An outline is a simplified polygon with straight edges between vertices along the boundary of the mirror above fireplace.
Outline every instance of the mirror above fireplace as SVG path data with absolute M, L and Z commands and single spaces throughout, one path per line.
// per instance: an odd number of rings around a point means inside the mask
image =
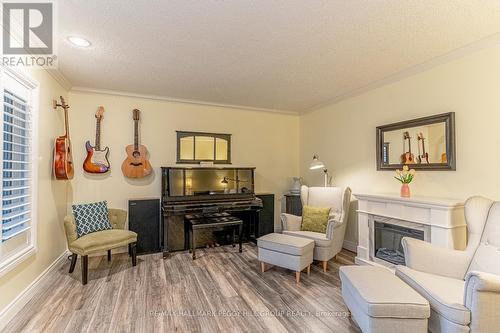
M 377 170 L 390 170 L 401 169 L 403 165 L 408 165 L 414 169 L 437 170 L 456 170 L 454 113 L 446 113 L 433 116 L 406 121 L 396 123 L 377 127 Z

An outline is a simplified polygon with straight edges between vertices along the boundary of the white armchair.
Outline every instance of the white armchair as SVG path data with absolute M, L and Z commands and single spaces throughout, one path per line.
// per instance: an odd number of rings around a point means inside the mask
M 407 266 L 398 266 L 396 270 L 397 275 L 428 300 L 431 306 L 431 316 L 429 322 L 429 331 L 436 333 L 441 332 L 500 332 L 500 202 L 496 202 L 480 197 L 472 197 L 465 204 L 465 215 L 467 223 L 468 239 L 467 248 L 463 251 L 452 250 L 438 247 L 422 241 L 404 237 L 402 241 Z
M 313 259 L 318 260 L 323 262 L 323 268 L 326 272 L 328 260 L 335 256 L 341 251 L 345 234 L 351 195 L 351 191 L 348 187 L 344 189 L 340 187 L 313 187 L 301 186 L 301 201 L 303 206 L 307 205 L 317 207 L 331 207 L 327 228 L 325 234 L 321 233 L 308 231 L 301 231 L 302 217 L 289 214 L 281 214 L 282 228 L 284 234 L 311 239 L 315 241 Z

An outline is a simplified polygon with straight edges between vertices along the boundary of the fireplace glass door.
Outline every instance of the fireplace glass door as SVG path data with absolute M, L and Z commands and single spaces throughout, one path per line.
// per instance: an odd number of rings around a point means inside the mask
M 409 237 L 424 240 L 424 231 L 400 226 L 392 224 L 379 222 L 375 221 L 374 226 L 374 253 L 375 257 L 396 265 L 405 265 L 405 259 L 401 241 L 403 237 Z

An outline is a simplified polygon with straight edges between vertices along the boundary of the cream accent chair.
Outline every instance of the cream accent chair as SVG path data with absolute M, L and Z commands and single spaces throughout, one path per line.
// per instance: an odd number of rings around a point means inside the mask
M 328 261 L 339 253 L 342 249 L 345 233 L 349 209 L 351 194 L 351 189 L 348 187 L 344 189 L 340 187 L 308 187 L 303 185 L 301 188 L 301 201 L 303 206 L 307 206 L 331 208 L 327 226 L 326 233 L 322 233 L 307 231 L 301 231 L 302 217 L 290 214 L 281 213 L 282 229 L 283 234 L 311 239 L 315 241 L 313 259 L 322 261 L 323 265 L 323 269 L 326 273 Z
M 422 241 L 403 237 L 402 244 L 405 252 L 406 266 L 398 266 L 396 270 L 397 275 L 429 301 L 431 308 L 431 316 L 429 322 L 429 331 L 434 332 L 454 333 L 471 332 L 500 332 L 500 202 L 494 202 L 482 197 L 472 197 L 465 203 L 465 217 L 467 222 L 468 240 L 467 248 L 463 251 L 454 250 L 438 247 Z

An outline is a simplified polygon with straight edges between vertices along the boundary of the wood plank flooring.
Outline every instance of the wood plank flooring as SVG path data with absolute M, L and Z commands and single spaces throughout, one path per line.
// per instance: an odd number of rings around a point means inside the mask
M 359 332 L 348 316 L 347 309 L 342 300 L 338 270 L 341 265 L 353 264 L 354 254 L 347 251 L 340 252 L 336 260 L 329 261 L 329 270 L 324 274 L 320 263 L 313 263 L 310 276 L 302 272 L 301 283 L 296 285 L 294 272 L 274 267 L 261 274 L 255 245 L 248 243 L 243 245 L 243 254 L 230 246 L 198 250 L 199 258 L 193 262 L 188 252 L 176 252 L 165 261 L 160 254 L 138 256 L 138 266 L 133 267 L 127 254 L 113 254 L 111 262 L 107 262 L 106 256 L 89 258 L 89 281 L 87 286 L 81 286 L 80 257 L 74 273 L 68 275 L 69 261 L 59 265 L 36 295 L 1 332 L 195 332 Z

